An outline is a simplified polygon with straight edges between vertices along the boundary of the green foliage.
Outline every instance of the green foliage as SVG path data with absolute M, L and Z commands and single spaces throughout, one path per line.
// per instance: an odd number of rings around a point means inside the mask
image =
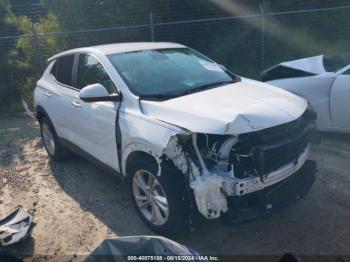
M 3 110 L 10 111 L 10 105 L 13 104 L 18 93 L 16 88 L 9 84 L 11 81 L 11 76 L 8 74 L 4 74 L 4 72 L 10 72 L 16 70 L 8 62 L 8 55 L 13 44 L 9 42 L 0 42 L 0 101 L 0 110 L 3 111 Z M 5 35 L 13 28 L 7 27 L 6 22 L 7 17 L 10 12 L 8 8 L 8 4 L 9 4 L 7 0 L 0 0 L 0 26 L 6 29 L 1 31 L 0 36 Z
M 7 15 L 6 20 L 7 24 L 16 26 L 18 31 L 23 35 L 33 35 L 33 37 L 22 37 L 17 39 L 12 49 L 8 53 L 8 65 L 16 70 L 16 80 L 12 83 L 14 88 L 19 90 L 18 95 L 22 97 L 32 105 L 33 97 L 33 91 L 35 87 L 35 83 L 39 79 L 42 72 L 46 65 L 47 54 L 54 54 L 64 49 L 64 39 L 53 36 L 49 36 L 41 37 L 40 35 L 49 32 L 56 32 L 60 30 L 57 16 L 50 11 L 46 16 L 42 18 L 35 24 L 26 16 L 15 16 L 11 13 Z

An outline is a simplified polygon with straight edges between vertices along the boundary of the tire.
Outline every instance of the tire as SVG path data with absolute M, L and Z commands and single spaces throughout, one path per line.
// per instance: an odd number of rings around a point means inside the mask
M 145 224 L 152 230 L 157 233 L 164 235 L 173 235 L 184 230 L 190 213 L 189 203 L 184 182 L 181 176 L 177 170 L 164 166 L 162 168 L 162 172 L 160 176 L 157 176 L 158 170 L 157 164 L 152 158 L 135 159 L 128 169 L 128 183 L 133 202 L 138 215 Z M 153 195 L 153 204 L 147 198 L 146 193 L 141 191 L 139 184 L 141 180 L 137 180 L 143 177 L 143 182 L 149 182 L 148 177 L 149 175 L 153 176 L 154 180 L 153 192 L 148 191 L 148 194 Z M 149 209 L 154 210 L 154 205 L 158 206 L 158 217 L 162 218 L 164 219 L 152 219 L 152 213 Z M 168 212 L 164 211 L 161 206 L 165 209 L 166 206 L 168 207 Z M 164 196 L 168 204 L 164 206 Z M 139 207 L 141 203 L 145 204 L 144 208 Z M 158 200 L 162 197 L 162 202 Z
M 41 136 L 44 146 L 48 154 L 52 159 L 57 160 L 64 160 L 69 155 L 69 151 L 61 144 L 59 140 L 55 130 L 50 120 L 46 117 L 42 117 L 39 122 L 40 122 L 40 126 Z

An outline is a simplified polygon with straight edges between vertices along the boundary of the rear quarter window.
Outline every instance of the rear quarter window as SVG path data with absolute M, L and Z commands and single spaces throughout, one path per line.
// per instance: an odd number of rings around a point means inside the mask
M 72 72 L 74 60 L 74 55 L 71 55 L 67 56 L 61 57 L 56 60 L 54 65 L 52 69 L 51 68 L 51 73 L 59 83 L 69 86 L 72 86 Z

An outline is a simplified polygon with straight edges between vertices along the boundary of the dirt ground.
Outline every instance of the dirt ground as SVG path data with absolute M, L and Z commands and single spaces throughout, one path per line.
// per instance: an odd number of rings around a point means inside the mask
M 54 162 L 49 159 L 39 138 L 39 129 L 36 123 L 25 117 L 1 117 L 0 122 L 0 217 L 4 216 L 19 204 L 35 213 L 35 226 L 29 239 L 5 249 L 17 255 L 28 256 L 25 260 L 32 261 L 56 260 L 61 261 L 81 261 L 105 238 L 117 236 L 152 234 L 137 217 L 124 183 L 115 175 L 102 171 L 92 164 L 76 156 L 64 162 Z M 244 255 L 280 255 L 291 251 L 304 255 L 350 255 L 350 135 L 322 135 L 322 144 L 312 146 L 310 158 L 318 163 L 315 182 L 305 197 L 278 213 L 267 218 L 233 226 L 225 226 L 219 221 L 205 221 L 198 224 L 193 232 L 181 235 L 174 240 L 193 248 L 202 254 L 223 255 L 227 254 Z

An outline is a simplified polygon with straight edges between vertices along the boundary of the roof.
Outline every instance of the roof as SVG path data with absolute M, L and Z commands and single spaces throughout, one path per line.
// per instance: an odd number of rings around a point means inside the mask
M 116 53 L 120 53 L 136 51 L 156 49 L 179 48 L 183 48 L 186 46 L 179 44 L 175 43 L 163 42 L 130 42 L 128 43 L 116 43 L 112 44 L 100 45 L 79 48 L 68 50 L 64 52 L 57 54 L 54 56 L 48 59 L 48 61 L 50 61 L 56 58 L 61 56 L 66 55 L 73 53 L 86 51 L 97 50 L 107 55 Z
M 180 45 L 182 44 L 163 42 L 132 42 L 130 43 L 125 43 L 109 44 L 105 45 L 93 46 L 92 48 L 100 50 L 102 52 L 107 55 L 110 54 L 116 53 L 120 53 L 134 51 L 147 50 L 156 49 L 177 48 L 182 48 L 186 46 Z

